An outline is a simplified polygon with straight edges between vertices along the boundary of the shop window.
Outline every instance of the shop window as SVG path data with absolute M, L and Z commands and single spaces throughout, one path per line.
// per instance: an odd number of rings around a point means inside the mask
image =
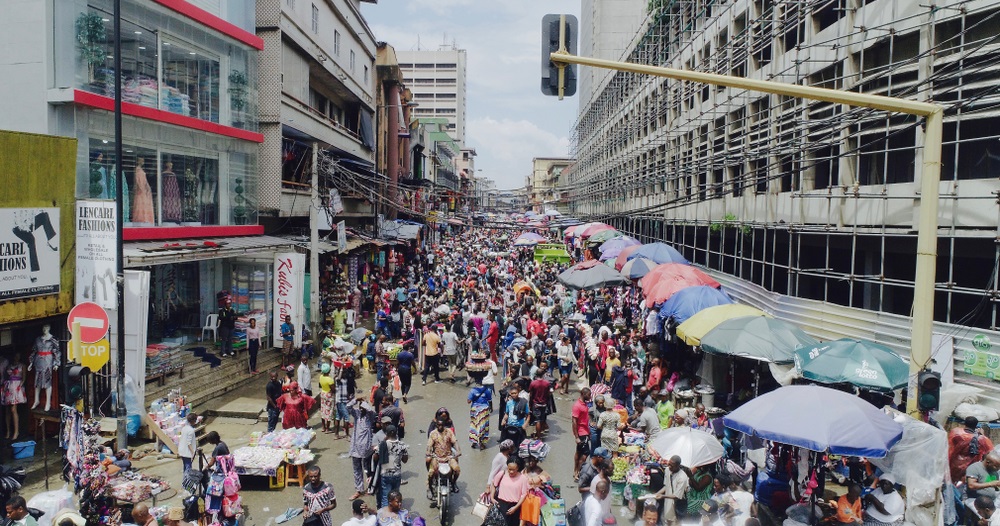
M 151 29 L 123 20 L 122 25 L 122 101 L 156 108 L 158 104 L 157 75 L 157 34 Z M 77 33 L 80 57 L 86 68 L 86 77 L 82 87 L 88 91 L 108 97 L 114 97 L 115 84 L 113 50 L 113 22 L 110 15 L 96 10 L 92 10 L 78 17 Z
M 171 38 L 164 38 L 162 43 L 163 85 L 161 89 L 161 108 L 170 112 L 193 117 L 213 122 L 219 122 L 219 92 L 220 74 L 219 57 L 205 52 L 181 41 Z
M 163 223 L 179 223 L 183 225 L 220 225 L 219 208 L 219 164 L 217 159 L 172 153 L 161 153 L 161 162 L 163 187 L 162 212 Z

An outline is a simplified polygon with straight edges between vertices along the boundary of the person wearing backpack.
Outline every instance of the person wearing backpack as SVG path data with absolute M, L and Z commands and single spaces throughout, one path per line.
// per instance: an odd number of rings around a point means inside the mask
M 978 430 L 979 422 L 976 417 L 970 416 L 964 420 L 964 426 L 957 427 L 951 430 L 948 435 L 949 465 L 953 481 L 959 481 L 964 480 L 967 468 L 972 464 L 983 460 L 986 455 L 994 449 L 994 445 L 991 440 Z

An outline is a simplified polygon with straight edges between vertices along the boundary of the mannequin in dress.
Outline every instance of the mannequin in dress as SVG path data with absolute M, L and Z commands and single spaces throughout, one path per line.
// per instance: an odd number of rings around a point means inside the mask
M 9 407 L 6 416 L 6 424 L 7 438 L 16 438 L 19 434 L 19 418 L 17 406 L 27 402 L 23 384 L 25 372 L 25 366 L 22 362 L 22 356 L 17 353 L 12 360 L 4 366 L 2 388 L 0 388 L 0 405 Z
M 28 371 L 35 370 L 34 397 L 34 403 L 30 408 L 34 409 L 40 405 L 40 393 L 44 388 L 45 394 L 45 403 L 44 410 L 48 412 L 51 408 L 52 392 L 52 379 L 54 372 L 60 365 L 59 343 L 50 332 L 50 325 L 44 325 L 40 336 L 36 338 L 33 349 L 28 361 Z
M 161 174 L 163 183 L 162 206 L 162 221 L 180 223 L 182 216 L 182 206 L 179 186 L 177 177 L 173 170 L 173 162 L 166 162 Z
M 139 156 L 136 161 L 136 166 L 134 176 L 134 182 L 135 190 L 133 198 L 132 217 L 132 221 L 139 223 L 155 224 L 155 218 L 152 195 L 152 191 L 150 186 L 143 165 L 145 160 Z

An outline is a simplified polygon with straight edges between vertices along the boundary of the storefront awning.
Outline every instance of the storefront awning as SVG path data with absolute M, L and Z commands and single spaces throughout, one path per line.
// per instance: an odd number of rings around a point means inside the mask
M 242 236 L 238 237 L 205 238 L 163 241 L 145 241 L 127 242 L 124 246 L 125 267 L 129 268 L 243 256 L 253 256 L 295 249 L 297 243 L 287 239 L 271 236 Z
M 318 252 L 322 254 L 339 252 L 337 240 L 320 240 L 317 244 Z M 348 253 L 370 242 L 361 238 L 352 237 L 347 240 L 345 253 Z M 311 246 L 311 241 L 299 239 L 289 240 L 308 252 Z

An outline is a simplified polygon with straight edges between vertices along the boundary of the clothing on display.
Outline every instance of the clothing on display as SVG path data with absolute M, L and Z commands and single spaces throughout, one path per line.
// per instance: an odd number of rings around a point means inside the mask
M 167 162 L 161 175 L 162 179 L 162 220 L 165 222 L 180 222 L 182 218 L 182 206 L 180 189 L 176 174 L 172 171 L 173 163 Z
M 51 388 L 53 372 L 60 364 L 60 354 L 59 344 L 55 337 L 47 333 L 36 338 L 31 354 L 29 357 L 28 362 L 35 374 L 35 379 L 34 388 L 41 389 Z
M 155 215 L 151 188 L 147 178 L 146 173 L 141 164 L 141 158 L 135 169 L 135 194 L 133 198 L 132 222 L 155 224 Z

